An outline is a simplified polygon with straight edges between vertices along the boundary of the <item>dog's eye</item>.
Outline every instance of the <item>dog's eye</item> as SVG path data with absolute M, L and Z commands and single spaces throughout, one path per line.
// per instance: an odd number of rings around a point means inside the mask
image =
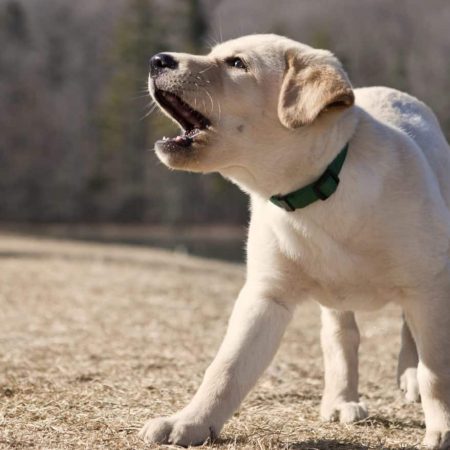
M 247 70 L 247 66 L 246 65 L 242 59 L 238 57 L 230 57 L 225 60 L 225 62 L 228 66 L 239 69 Z

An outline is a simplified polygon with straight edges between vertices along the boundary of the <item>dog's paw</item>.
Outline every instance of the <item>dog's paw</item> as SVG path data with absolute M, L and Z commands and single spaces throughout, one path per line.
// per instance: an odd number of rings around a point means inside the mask
M 175 416 L 152 419 L 147 422 L 139 432 L 139 437 L 147 443 L 168 444 L 179 445 L 185 447 L 192 445 L 200 445 L 209 440 L 213 442 L 216 438 L 215 428 L 211 425 L 200 422 L 198 423 L 193 420 L 188 420 L 179 416 Z
M 338 421 L 342 423 L 349 423 L 358 421 L 364 419 L 368 416 L 368 411 L 366 406 L 361 402 L 342 402 L 326 406 L 322 405 L 321 410 L 321 416 L 322 420 L 327 421 L 331 421 L 333 422 Z
M 450 429 L 440 431 L 434 430 L 430 430 L 426 432 L 425 437 L 423 441 L 423 445 L 426 449 L 441 450 L 450 450 Z
M 407 368 L 404 372 L 400 377 L 399 384 L 401 389 L 405 396 L 406 401 L 410 403 L 416 402 L 420 402 L 420 397 L 419 386 L 417 378 L 417 368 Z

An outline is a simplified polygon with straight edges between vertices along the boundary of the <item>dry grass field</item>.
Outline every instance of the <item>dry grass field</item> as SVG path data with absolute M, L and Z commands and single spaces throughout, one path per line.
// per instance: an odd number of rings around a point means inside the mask
M 193 394 L 224 333 L 228 315 L 244 278 L 244 266 L 185 256 L 160 250 L 22 237 L 0 233 L 0 449 L 137 449 L 158 448 L 144 445 L 137 437 L 138 430 L 148 417 L 169 414 L 183 406 Z M 404 403 L 395 381 L 396 356 L 399 345 L 400 312 L 392 307 L 376 313 L 359 315 L 362 336 L 361 355 L 361 395 L 370 408 L 370 418 L 354 425 L 320 423 L 318 413 L 322 382 L 322 364 L 319 345 L 318 308 L 308 303 L 299 308 L 275 360 L 240 409 L 226 425 L 215 449 L 395 449 L 416 447 L 425 430 L 420 405 Z

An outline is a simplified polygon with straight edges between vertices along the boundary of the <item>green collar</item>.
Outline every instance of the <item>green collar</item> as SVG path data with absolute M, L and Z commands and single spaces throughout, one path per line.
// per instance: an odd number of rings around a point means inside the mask
M 318 200 L 325 200 L 331 196 L 336 190 L 340 181 L 338 176 L 341 170 L 347 154 L 349 144 L 348 142 L 332 162 L 329 165 L 319 179 L 312 183 L 302 188 L 284 195 L 275 195 L 270 198 L 270 201 L 277 206 L 289 212 L 293 211 L 296 209 L 303 208 L 313 203 Z

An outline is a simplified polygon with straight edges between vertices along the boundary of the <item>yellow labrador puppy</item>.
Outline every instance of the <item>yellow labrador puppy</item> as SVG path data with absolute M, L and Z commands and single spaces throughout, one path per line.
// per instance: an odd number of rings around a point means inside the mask
M 272 35 L 252 35 L 220 44 L 205 56 L 176 53 L 156 54 L 151 60 L 149 91 L 164 112 L 182 127 L 182 135 L 156 142 L 156 154 L 170 168 L 200 172 L 218 172 L 240 186 L 251 198 L 251 221 L 248 239 L 247 280 L 237 299 L 224 341 L 190 404 L 172 416 L 150 420 L 140 434 L 148 442 L 194 445 L 216 436 L 274 356 L 295 307 L 309 297 L 322 305 L 322 342 L 325 364 L 325 386 L 321 410 L 324 419 L 348 422 L 364 418 L 368 413 L 358 398 L 358 352 L 359 335 L 353 311 L 378 309 L 390 301 L 402 306 L 405 316 L 398 378 L 409 400 L 418 400 L 419 389 L 426 420 L 425 447 L 450 449 L 450 149 L 432 112 L 425 104 L 402 92 L 382 87 L 353 89 L 339 61 L 328 51 L 318 50 L 283 37 Z

